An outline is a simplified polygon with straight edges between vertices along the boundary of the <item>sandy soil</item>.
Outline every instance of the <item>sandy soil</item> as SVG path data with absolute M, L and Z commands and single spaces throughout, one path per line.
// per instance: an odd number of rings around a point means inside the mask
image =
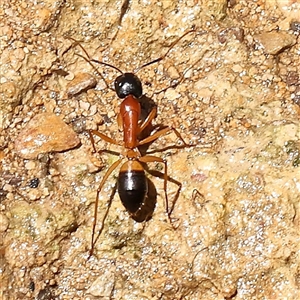
M 91 1 L 70 0 L 24 1 L 2 0 L 0 4 L 0 177 L 0 256 L 0 299 L 9 299 L 192 299 L 300 299 L 300 170 L 300 107 L 299 58 L 300 4 L 295 1 L 214 1 Z M 117 118 L 120 102 L 112 88 L 118 71 L 102 64 L 88 63 L 92 59 L 113 65 L 125 72 L 131 72 L 166 53 L 164 59 L 139 70 L 137 74 L 143 83 L 145 95 L 150 98 L 142 105 L 146 114 L 148 102 L 157 104 L 159 114 L 153 123 L 174 126 L 191 147 L 182 147 L 175 134 L 169 134 L 150 145 L 148 152 L 167 160 L 169 179 L 167 192 L 171 203 L 177 197 L 172 215 L 173 227 L 169 222 L 164 208 L 163 167 L 158 163 L 150 163 L 148 176 L 153 198 L 152 218 L 146 222 L 135 222 L 127 213 L 115 192 L 117 172 L 109 178 L 99 196 L 97 232 L 100 228 L 109 198 L 113 199 L 102 233 L 95 246 L 93 256 L 89 258 L 96 190 L 107 169 L 118 158 L 110 153 L 93 154 L 87 129 L 96 129 L 120 141 L 123 133 L 118 131 Z M 96 138 L 96 149 L 122 150 Z M 173 43 L 192 28 L 196 29 L 186 35 L 172 47 Z M 178 198 L 176 192 L 180 183 L 182 188 Z M 73 40 L 79 41 L 86 53 Z

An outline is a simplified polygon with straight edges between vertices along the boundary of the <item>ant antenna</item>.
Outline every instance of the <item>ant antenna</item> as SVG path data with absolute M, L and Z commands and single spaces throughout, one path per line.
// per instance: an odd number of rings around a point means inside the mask
M 75 54 L 77 55 L 85 60 L 97 73 L 105 83 L 108 89 L 115 90 L 109 86 L 101 72 L 99 72 L 92 62 L 100 64 L 111 68 L 115 70 L 124 75 L 124 73 L 120 69 L 115 66 L 111 64 L 107 63 L 91 58 L 85 48 L 81 45 L 80 41 L 78 41 L 71 37 L 65 36 L 74 42 L 73 47 L 78 45 L 81 49 L 84 52 L 85 56 L 81 54 L 77 53 Z M 134 70 L 133 73 L 135 74 L 145 67 L 153 64 L 158 62 L 162 60 L 167 56 L 174 46 L 186 36 L 191 33 L 195 33 L 197 28 L 193 25 L 191 30 L 186 31 L 183 35 L 176 39 L 169 47 L 165 54 L 160 57 L 142 65 Z M 154 94 L 158 94 L 170 88 L 174 88 L 181 83 L 184 79 L 185 74 L 197 64 L 203 57 L 207 50 L 205 50 L 202 56 L 194 63 L 184 71 L 179 80 L 167 87 L 159 91 L 152 93 Z M 129 1 L 125 0 L 124 5 L 127 10 Z M 204 31 L 197 34 L 203 34 L 206 32 Z
M 155 93 L 155 95 L 165 91 L 170 88 L 175 88 L 184 80 L 185 76 L 185 74 L 189 72 L 199 61 L 203 59 L 203 57 L 208 51 L 209 50 L 205 50 L 200 58 L 195 61 L 197 62 L 195 62 L 183 72 L 179 79 L 180 80 L 178 80 L 169 86 L 163 89 L 153 93 L 154 95 Z
M 162 56 L 147 63 L 141 66 L 134 70 L 134 73 L 136 73 L 142 69 L 143 68 L 150 65 L 158 62 L 164 59 L 169 53 L 176 44 L 187 35 L 193 32 L 196 32 L 196 28 L 193 26 L 194 27 L 190 30 L 186 32 L 180 37 L 173 42 L 169 47 L 169 48 L 166 53 Z
M 115 34 L 112 38 L 110 44 L 112 44 L 112 43 L 116 38 L 119 32 L 124 15 L 125 15 L 129 8 L 130 2 L 130 0 L 124 0 L 123 5 L 122 3 L 120 15 L 118 21 L 113 25 L 117 24 L 117 30 Z
M 108 63 L 107 63 L 90 58 L 89 54 L 88 53 L 85 48 L 81 45 L 80 41 L 78 41 L 71 37 L 66 36 L 66 38 L 71 40 L 75 43 L 71 46 L 74 47 L 79 46 L 86 56 L 82 55 L 78 53 L 74 53 L 78 56 L 84 59 L 97 73 L 105 83 L 107 87 L 108 88 L 114 91 L 107 83 L 103 75 L 102 74 L 92 63 L 93 62 L 104 65 L 105 66 L 110 67 L 123 74 L 123 72 L 118 68 Z
M 189 30 L 186 32 L 180 37 L 173 42 L 169 47 L 169 48 L 165 54 L 160 57 L 149 62 L 135 69 L 134 73 L 136 73 L 145 67 L 158 62 L 164 59 L 178 42 L 186 36 L 191 33 L 196 33 L 197 29 L 195 25 L 193 25 L 191 30 Z M 169 86 L 161 90 L 157 91 L 152 94 L 152 96 L 160 93 L 165 91 L 170 88 L 175 88 L 184 80 L 185 76 L 186 73 L 190 70 L 202 59 L 203 59 L 203 55 L 209 50 L 205 50 L 202 56 L 182 73 L 179 79 L 175 82 Z M 198 33 L 197 34 L 197 35 L 201 35 L 205 33 L 206 33 L 206 31 L 202 31 Z
M 104 65 L 112 68 L 116 70 L 122 74 L 122 75 L 124 74 L 120 69 L 115 66 L 111 64 L 100 61 L 95 59 L 91 59 L 91 61 L 96 62 L 96 63 Z
M 155 95 L 165 91 L 170 88 L 175 88 L 184 80 L 185 76 L 198 62 L 202 60 L 204 55 L 208 52 L 207 48 L 198 59 L 190 66 L 186 69 L 184 71 L 181 75 L 179 79 L 175 82 L 169 86 L 161 90 L 154 92 L 153 95 Z M 187 32 L 181 37 L 176 41 L 175 41 L 165 55 L 160 58 L 156 59 L 156 61 L 159 61 L 165 57 L 176 43 L 180 41 L 180 39 L 191 32 L 195 32 L 196 31 L 194 27 L 193 29 Z M 206 31 L 202 31 L 197 34 L 198 35 L 202 35 L 206 33 Z M 145 65 L 151 64 L 151 62 L 147 64 Z

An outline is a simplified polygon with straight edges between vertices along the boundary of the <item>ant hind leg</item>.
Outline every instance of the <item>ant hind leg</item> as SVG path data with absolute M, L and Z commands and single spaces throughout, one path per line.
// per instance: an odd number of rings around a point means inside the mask
M 172 220 L 171 215 L 174 209 L 174 206 L 179 196 L 179 194 L 181 189 L 181 185 L 182 184 L 177 181 L 170 178 L 169 179 L 168 172 L 167 161 L 159 157 L 147 155 L 140 158 L 139 157 L 139 161 L 143 163 L 147 163 L 156 162 L 164 164 L 164 171 L 163 175 L 164 181 L 165 204 L 165 208 L 169 221 L 173 228 L 176 229 L 174 225 Z M 175 199 L 172 204 L 171 208 L 169 208 L 169 203 L 167 189 L 167 182 L 169 181 L 173 182 L 178 185 L 178 188 L 175 197 Z M 155 176 L 160 177 L 160 176 L 155 175 L 153 171 L 147 170 L 147 172 Z
M 100 236 L 103 230 L 104 226 L 104 222 L 108 214 L 109 209 L 110 205 L 108 205 L 108 208 L 106 212 L 102 221 L 102 225 L 100 230 L 97 236 L 97 238 L 95 238 L 95 233 L 97 222 L 97 213 L 100 193 L 104 185 L 108 178 L 115 169 L 119 166 L 123 159 L 124 158 L 120 158 L 112 164 L 106 172 L 103 178 L 102 179 L 100 184 L 97 190 L 94 211 L 94 219 L 93 221 L 92 232 L 91 247 L 89 253 L 89 257 L 93 256 L 94 247 L 97 240 Z M 112 200 L 113 199 L 110 199 L 110 204 Z

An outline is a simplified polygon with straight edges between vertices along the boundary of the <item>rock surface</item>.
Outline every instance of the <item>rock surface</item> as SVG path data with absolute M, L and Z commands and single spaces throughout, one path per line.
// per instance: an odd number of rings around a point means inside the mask
M 298 29 L 299 4 L 296 0 L 236 1 L 179 1 L 161 0 L 157 6 L 150 1 L 15 1 L 1 0 L 0 6 L 0 219 L 0 298 L 4 300 L 23 299 L 89 300 L 94 299 L 138 300 L 299 299 L 300 241 L 300 117 L 300 65 Z M 150 145 L 148 152 L 167 161 L 169 181 L 167 187 L 170 207 L 176 201 L 172 215 L 173 227 L 166 216 L 162 165 L 148 163 L 150 193 L 144 207 L 152 207 L 153 217 L 145 223 L 137 223 L 129 216 L 115 192 L 118 169 L 109 176 L 99 194 L 97 233 L 104 228 L 94 248 L 94 255 L 89 258 L 96 191 L 110 166 L 116 161 L 122 148 L 95 138 L 96 154 L 92 154 L 92 145 L 86 130 L 95 129 L 118 141 L 123 139 L 116 122 L 121 101 L 112 89 L 114 79 L 121 74 L 115 69 L 95 62 L 101 61 L 117 67 L 123 72 L 130 72 L 162 56 L 162 60 L 142 68 L 137 72 L 146 94 L 143 105 L 157 105 L 159 111 L 153 124 L 175 126 L 186 142 L 197 145 L 185 148 L 172 146 L 178 145 L 177 135 L 172 134 L 162 137 Z M 48 130 L 46 143 L 53 144 L 51 131 L 43 127 L 21 135 L 31 120 L 45 112 L 56 115 L 75 130 L 82 143 L 75 148 L 56 153 L 48 146 L 49 154 L 30 161 L 16 154 L 15 147 L 27 145 L 23 137 L 37 137 L 35 130 Z M 291 44 L 276 39 L 269 49 L 257 44 L 256 36 L 282 32 L 293 39 Z M 83 77 L 71 87 L 75 74 L 83 73 L 96 79 L 97 85 L 90 89 Z M 29 145 L 35 152 L 34 157 L 43 151 L 31 139 Z M 68 36 L 80 42 L 88 55 L 78 46 L 73 46 Z M 78 54 L 92 58 L 97 71 Z M 170 49 L 170 45 L 192 28 L 196 30 L 186 35 Z M 179 182 L 183 186 L 176 200 Z M 109 207 L 107 218 L 103 220 Z

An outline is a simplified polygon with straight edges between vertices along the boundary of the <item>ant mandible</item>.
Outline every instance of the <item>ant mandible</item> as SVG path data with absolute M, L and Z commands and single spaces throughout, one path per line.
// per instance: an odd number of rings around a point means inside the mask
M 170 223 L 172 223 L 167 191 L 168 171 L 167 161 L 159 157 L 150 155 L 142 155 L 139 149 L 140 146 L 150 143 L 162 136 L 170 132 L 174 132 L 181 141 L 184 147 L 189 146 L 174 127 L 170 126 L 166 126 L 145 138 L 139 139 L 142 133 L 157 115 L 157 107 L 155 105 L 145 119 L 141 121 L 141 107 L 140 100 L 143 95 L 142 84 L 139 78 L 133 73 L 124 73 L 119 69 L 113 65 L 92 59 L 89 60 L 91 61 L 105 65 L 113 68 L 122 74 L 115 79 L 114 85 L 116 94 L 122 100 L 117 120 L 119 128 L 123 131 L 123 141 L 117 141 L 102 133 L 96 130 L 88 130 L 94 153 L 96 151 L 94 135 L 109 143 L 123 147 L 122 152 L 112 152 L 119 155 L 119 159 L 108 168 L 97 189 L 95 204 L 93 225 L 92 232 L 91 247 L 89 253 L 90 257 L 93 253 L 95 242 L 95 232 L 97 221 L 97 212 L 100 192 L 111 173 L 119 166 L 124 159 L 127 160 L 121 165 L 117 181 L 117 190 L 122 203 L 131 216 L 136 215 L 143 205 L 148 193 L 148 183 L 143 164 L 155 162 L 164 164 L 164 181 L 165 209 Z M 169 50 L 161 57 L 143 65 L 136 70 L 135 73 L 141 69 L 149 65 L 160 61 L 167 55 L 174 45 L 178 43 L 183 37 L 192 32 L 195 32 L 195 28 L 186 32 L 170 46 Z M 104 219 L 102 225 L 97 237 L 98 240 L 104 226 Z M 89 57 L 84 48 L 79 44 L 87 56 Z M 103 149 L 98 152 L 104 152 L 107 150 Z M 79 54 L 79 56 L 87 60 L 85 57 Z

